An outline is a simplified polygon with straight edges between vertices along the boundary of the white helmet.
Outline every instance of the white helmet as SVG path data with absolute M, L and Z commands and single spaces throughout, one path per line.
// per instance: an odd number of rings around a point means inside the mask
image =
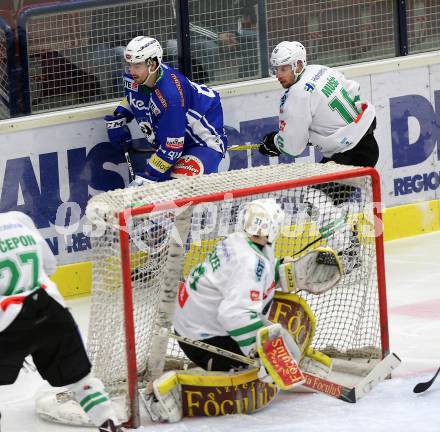
M 245 209 L 243 217 L 243 230 L 250 236 L 267 236 L 269 244 L 273 243 L 276 239 L 280 231 L 284 218 L 284 213 L 281 208 L 274 199 L 270 198 L 265 199 L 260 199 L 252 201 Z
M 163 50 L 160 44 L 156 39 L 149 37 L 141 36 L 137 36 L 129 42 L 124 51 L 124 57 L 127 62 L 135 64 L 136 63 L 148 62 L 149 59 L 157 59 L 159 66 L 162 62 Z
M 272 52 L 270 59 L 271 69 L 284 65 L 291 65 L 293 71 L 295 72 L 298 62 L 301 61 L 304 68 L 307 64 L 306 59 L 306 50 L 304 46 L 300 43 L 296 41 L 291 42 L 283 41 L 276 46 Z

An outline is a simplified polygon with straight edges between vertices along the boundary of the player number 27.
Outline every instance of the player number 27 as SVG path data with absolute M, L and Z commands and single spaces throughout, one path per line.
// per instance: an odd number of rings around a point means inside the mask
M 24 287 L 17 289 L 18 283 L 22 274 L 25 270 L 25 266 L 31 265 L 33 288 L 37 287 L 39 276 L 39 260 L 36 252 L 24 252 L 26 253 L 17 254 L 18 262 L 14 259 L 6 258 L 0 261 L 0 279 L 2 279 L 9 276 L 8 288 L 5 294 L 6 295 L 20 294 L 24 289 Z

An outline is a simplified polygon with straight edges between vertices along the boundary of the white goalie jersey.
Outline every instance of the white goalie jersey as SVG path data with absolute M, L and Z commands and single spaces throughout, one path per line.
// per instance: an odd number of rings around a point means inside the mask
M 336 153 L 341 153 L 354 148 L 370 127 L 375 117 L 375 108 L 371 103 L 360 101 L 359 84 L 355 81 L 346 79 L 343 74 L 326 66 L 316 65 L 308 65 L 296 83 L 286 90 L 280 101 L 279 130 L 274 140 L 276 146 L 282 152 L 295 157 L 301 154 L 309 142 L 315 146 L 326 157 L 330 157 Z
M 174 319 L 174 328 L 180 335 L 197 340 L 201 340 L 213 337 L 230 335 L 239 345 L 243 353 L 247 355 L 255 343 L 257 330 L 264 326 L 262 319 L 262 313 L 265 306 L 273 297 L 275 282 L 274 278 L 278 261 L 274 257 L 273 247 L 265 246 L 260 250 L 255 244 L 250 241 L 245 233 L 238 232 L 230 235 L 218 244 L 208 255 L 204 262 L 193 268 L 186 280 L 180 287 L 177 306 Z
M 55 284 L 48 278 L 56 269 L 56 260 L 48 245 L 28 216 L 20 212 L 12 211 L 0 214 L 0 331 L 6 329 L 19 313 L 27 296 L 38 288 L 44 288 L 55 300 L 64 306 L 64 301 Z

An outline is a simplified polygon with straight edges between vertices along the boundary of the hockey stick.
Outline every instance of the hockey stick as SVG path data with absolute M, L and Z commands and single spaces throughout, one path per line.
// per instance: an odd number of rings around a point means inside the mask
M 349 387 L 327 380 L 303 371 L 306 381 L 303 385 L 316 391 L 336 398 L 349 403 L 354 403 L 373 389 L 378 384 L 384 380 L 390 375 L 391 371 L 397 367 L 401 361 L 396 354 L 391 353 L 382 360 L 354 387 Z M 183 343 L 244 363 L 254 367 L 260 368 L 259 361 L 197 340 L 194 340 L 169 332 L 169 336 Z
M 260 367 L 258 360 L 252 359 L 243 355 L 235 353 L 225 349 L 214 346 L 198 340 L 194 340 L 180 335 L 178 335 L 172 332 L 168 332 L 169 337 L 178 340 L 178 341 L 215 354 L 250 365 L 256 367 Z
M 440 371 L 440 367 L 429 381 L 425 382 L 418 383 L 414 388 L 413 391 L 415 393 L 420 393 L 424 392 L 429 389 L 434 382 L 436 378 L 439 375 Z
M 241 145 L 234 145 L 227 148 L 227 151 L 237 151 L 254 150 L 259 148 L 259 144 L 245 144 Z M 157 149 L 150 147 L 148 148 L 136 149 L 136 151 L 147 153 L 154 153 L 158 150 Z
M 307 373 L 302 372 L 306 378 L 305 386 L 338 399 L 351 403 L 355 403 L 367 394 L 381 382 L 385 380 L 390 374 L 401 362 L 400 358 L 392 352 L 383 359 L 363 378 L 353 387 L 347 387 Z
M 128 149 L 127 142 L 128 141 L 121 141 L 121 143 L 123 150 L 124 156 L 127 164 L 129 177 L 129 183 L 130 183 L 134 180 L 135 176 L 131 160 Z
M 331 237 L 337 231 L 343 227 L 343 226 L 339 224 L 341 223 L 340 218 L 333 221 L 332 221 L 325 226 L 320 228 L 319 230 L 320 234 L 321 235 L 306 245 L 301 249 L 293 254 L 293 256 L 299 255 L 300 254 L 310 247 L 322 240 Z M 346 218 L 344 217 L 343 223 L 346 223 Z
M 250 150 L 254 150 L 259 148 L 260 144 L 244 144 L 242 145 L 234 145 L 227 148 L 228 151 L 237 151 Z

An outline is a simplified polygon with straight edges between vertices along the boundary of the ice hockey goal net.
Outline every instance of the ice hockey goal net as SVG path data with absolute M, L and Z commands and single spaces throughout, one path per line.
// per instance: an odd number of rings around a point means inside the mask
M 237 229 L 239 209 L 251 200 L 264 197 L 274 197 L 286 212 L 286 218 L 282 232 L 276 243 L 276 256 L 298 256 L 322 244 L 328 244 L 338 250 L 347 272 L 336 287 L 319 296 L 303 294 L 316 316 L 317 326 L 313 347 L 333 357 L 381 358 L 389 349 L 388 342 L 379 177 L 376 170 L 328 164 L 280 164 L 177 180 L 99 194 L 90 200 L 87 211 L 92 230 L 93 289 L 88 341 L 88 347 L 95 374 L 102 379 L 112 394 L 119 394 L 126 398 L 129 423 L 135 427 L 139 425 L 138 386 L 161 373 L 164 369 L 182 367 L 185 359 L 175 343 L 168 339 L 166 329 L 170 329 L 179 281 L 187 275 L 191 268 L 200 263 L 218 241 Z

